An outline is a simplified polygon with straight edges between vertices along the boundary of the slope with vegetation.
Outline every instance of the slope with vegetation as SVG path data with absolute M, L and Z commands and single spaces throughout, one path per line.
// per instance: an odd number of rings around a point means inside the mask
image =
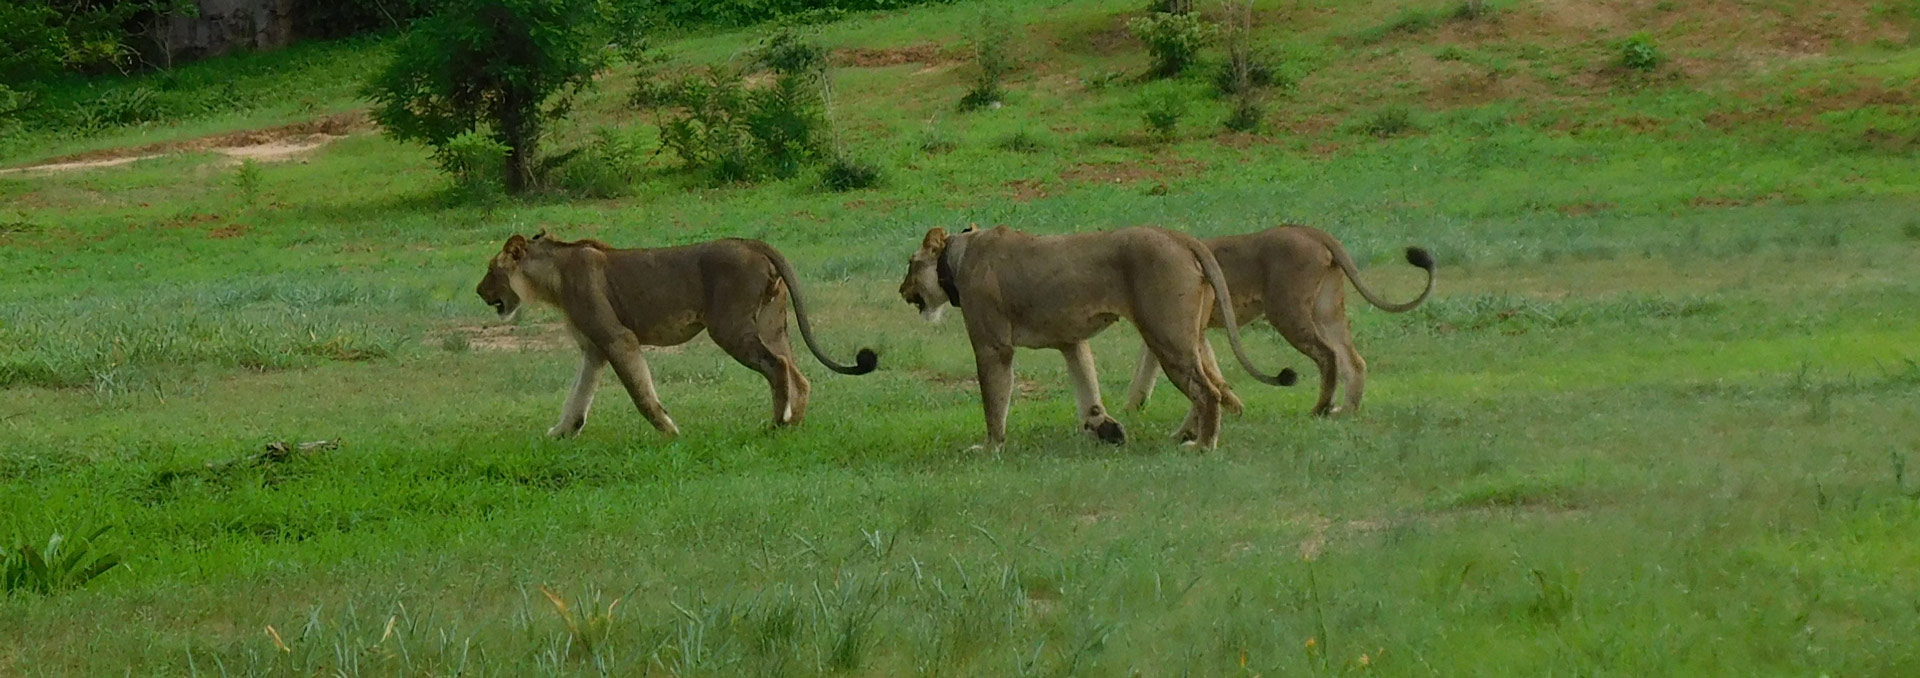
M 396 44 L 380 35 L 190 64 L 163 73 L 49 82 L 35 104 L 68 117 L 0 128 L 0 451 L 0 674 L 815 675 L 1517 674 L 1912 675 L 1920 483 L 1906 473 L 1920 444 L 1920 285 L 1910 268 L 1920 250 L 1920 61 L 1913 4 L 1491 0 L 1468 12 L 1457 3 L 1314 0 L 1194 5 L 1201 21 L 1149 18 L 1143 1 L 973 2 L 861 11 L 660 37 L 614 58 L 544 131 L 553 173 L 523 198 L 448 174 L 425 147 L 380 135 L 360 94 Z M 1373 375 L 1361 417 L 1309 420 L 1312 388 L 1268 389 L 1229 372 L 1248 411 L 1226 423 L 1220 451 L 1195 457 L 1154 439 L 1185 413 L 1171 390 L 1126 421 L 1136 441 L 1116 450 L 1075 434 L 1059 359 L 1022 353 L 1008 449 L 988 456 L 960 452 L 981 434 L 970 356 L 958 325 L 923 325 L 893 289 L 925 227 L 1003 224 L 1042 233 L 1156 224 L 1217 236 L 1291 220 L 1320 225 L 1348 244 L 1374 287 L 1409 294 L 1418 277 L 1393 255 L 1419 243 L 1439 258 L 1441 292 L 1411 315 L 1349 309 Z M 803 428 L 763 431 L 764 384 L 703 340 L 650 354 L 663 398 L 687 435 L 664 442 L 608 387 L 580 440 L 543 440 L 574 360 L 550 313 L 495 327 L 471 288 L 506 234 L 544 228 L 564 237 L 658 246 L 735 235 L 769 240 L 806 276 L 815 327 L 830 349 L 877 344 L 883 370 L 857 379 L 814 374 L 815 399 Z M 766 110 L 810 116 L 806 161 L 728 175 L 693 148 L 770 148 Z M 1138 338 L 1117 328 L 1095 343 L 1110 403 L 1118 400 Z M 781 39 L 822 46 L 826 69 L 768 70 L 765 57 Z M 1307 366 L 1268 329 L 1249 333 L 1260 364 Z M 1172 78 L 1159 46 L 1200 46 Z M 791 74 L 792 108 L 759 108 Z M 41 164 L 131 159 L 109 167 L 31 169 Z M 295 151 L 243 155 L 291 137 Z

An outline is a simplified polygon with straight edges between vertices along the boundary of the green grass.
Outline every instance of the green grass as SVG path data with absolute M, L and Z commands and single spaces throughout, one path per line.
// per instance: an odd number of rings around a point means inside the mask
M 1272 136 L 1213 135 L 1231 104 L 1196 95 L 1179 138 L 1139 144 L 1139 46 L 1067 39 L 1114 32 L 1136 2 L 1006 4 L 1029 36 L 1004 109 L 954 113 L 966 74 L 942 63 L 839 70 L 834 111 L 850 152 L 885 169 L 879 187 L 836 195 L 807 175 L 750 188 L 713 188 L 657 159 L 614 197 L 465 203 L 421 149 L 358 133 L 298 161 L 239 166 L 197 151 L 86 172 L 0 174 L 0 491 L 0 545 L 113 528 L 90 545 L 126 561 L 80 590 L 0 598 L 0 675 L 1325 675 L 1910 675 L 1918 670 L 1920 479 L 1908 477 L 1920 445 L 1920 210 L 1910 98 L 1920 52 L 1866 45 L 1722 70 L 1725 25 L 1696 9 L 1654 37 L 1692 70 L 1685 80 L 1618 83 L 1606 73 L 1624 31 L 1550 40 L 1530 3 L 1501 4 L 1490 37 L 1462 32 L 1442 2 L 1418 6 L 1438 23 L 1359 44 L 1350 37 L 1398 20 L 1393 2 L 1273 4 L 1262 28 L 1296 88 L 1273 102 Z M 962 323 L 923 324 L 894 290 L 924 228 L 1003 224 L 1046 234 L 1154 223 L 1212 236 L 1293 220 L 1319 225 L 1343 239 L 1371 284 L 1397 300 L 1419 283 L 1398 252 L 1419 243 L 1439 259 L 1439 293 L 1417 312 L 1392 317 L 1347 298 L 1371 377 L 1363 415 L 1333 422 L 1307 418 L 1314 387 L 1266 388 L 1228 368 L 1248 411 L 1226 422 L 1219 451 L 1191 455 L 1167 440 L 1185 410 L 1165 385 L 1144 413 L 1121 413 L 1134 442 L 1106 448 L 1076 433 L 1062 361 L 1046 352 L 1023 352 L 1006 450 L 963 452 L 983 434 Z M 746 235 L 778 245 L 805 276 L 817 333 L 840 359 L 869 344 L 882 350 L 880 373 L 841 378 L 804 359 L 816 391 L 805 426 L 770 433 L 764 382 L 703 339 L 649 358 L 683 438 L 660 440 L 610 382 L 580 439 L 547 441 L 575 360 L 546 312 L 502 334 L 471 290 L 507 233 L 555 233 L 646 246 Z M 210 89 L 226 69 L 259 71 L 260 106 L 96 133 L 15 129 L 0 145 L 6 163 L 300 120 L 303 95 L 322 113 L 352 108 L 352 75 L 377 59 L 378 43 L 359 41 L 183 67 Z M 981 8 L 963 4 L 855 16 L 822 29 L 837 46 L 958 45 Z M 626 111 L 618 73 L 554 134 L 563 147 L 607 126 L 652 154 L 649 118 Z M 1123 326 L 1094 342 L 1109 405 L 1120 402 L 1138 338 Z M 741 30 L 669 42 L 676 69 L 728 57 L 757 35 Z M 238 463 L 271 441 L 328 440 L 340 448 L 265 464 Z M 1310 367 L 1268 328 L 1247 332 L 1259 365 Z M 1419 122 L 1419 133 L 1378 139 L 1362 123 L 1397 106 Z M 1466 97 L 1433 64 L 1502 83 Z M 70 83 L 75 89 L 138 86 L 137 79 Z M 1083 74 L 1132 73 L 1087 88 Z

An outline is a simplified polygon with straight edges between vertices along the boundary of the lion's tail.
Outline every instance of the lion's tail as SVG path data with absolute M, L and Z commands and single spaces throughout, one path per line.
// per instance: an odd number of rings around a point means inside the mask
M 860 375 L 872 372 L 877 368 L 878 356 L 872 348 L 862 348 L 857 353 L 854 365 L 850 366 L 837 362 L 825 355 L 816 342 L 810 323 L 798 277 L 783 255 L 768 244 L 749 240 L 744 242 L 770 260 L 787 285 L 801 337 L 812 354 L 825 366 L 837 373 L 851 375 Z
M 1362 282 L 1357 272 L 1357 267 L 1344 247 L 1328 233 L 1309 227 L 1299 227 L 1323 244 L 1333 256 L 1335 261 L 1362 296 L 1375 307 L 1391 313 L 1402 313 L 1412 310 L 1420 305 L 1430 296 L 1435 286 L 1435 260 L 1428 251 L 1419 247 L 1408 247 L 1405 253 L 1407 262 L 1426 271 L 1427 275 L 1425 287 L 1417 297 L 1408 302 L 1397 304 L 1387 302 Z
M 1246 371 L 1260 382 L 1276 386 L 1290 386 L 1297 382 L 1298 374 L 1291 368 L 1285 368 L 1276 375 L 1268 377 L 1254 364 L 1245 351 L 1239 336 L 1238 323 L 1233 313 L 1230 289 L 1214 255 L 1208 247 L 1194 238 L 1184 235 L 1180 237 L 1199 262 L 1207 279 L 1214 290 L 1217 309 L 1220 318 L 1227 331 L 1231 347 L 1237 359 Z

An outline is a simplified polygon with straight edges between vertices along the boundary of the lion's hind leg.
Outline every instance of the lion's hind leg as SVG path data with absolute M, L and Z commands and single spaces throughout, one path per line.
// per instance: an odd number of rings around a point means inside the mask
M 784 288 L 775 298 L 761 307 L 757 320 L 759 336 L 763 344 L 776 356 L 784 360 L 787 368 L 786 397 L 791 406 L 791 414 L 787 423 L 792 424 L 800 423 L 805 418 L 810 398 L 811 384 L 798 368 L 799 361 L 795 357 L 789 338 L 786 310 L 787 302 Z
M 772 395 L 772 412 L 774 426 L 784 426 L 796 421 L 792 392 L 791 375 L 796 371 L 790 358 L 776 354 L 762 339 L 757 324 L 750 318 L 710 318 L 709 333 L 716 344 L 740 363 L 760 373 L 767 379 Z
M 1202 365 L 1202 354 L 1196 342 L 1200 340 L 1205 321 L 1204 306 L 1197 304 L 1175 304 L 1169 303 L 1147 309 L 1136 320 L 1137 328 L 1170 380 L 1192 403 L 1188 415 L 1175 437 L 1183 442 L 1210 449 L 1216 445 L 1221 417 L 1221 393 Z M 1211 303 L 1210 294 L 1203 293 L 1196 296 L 1201 302 Z

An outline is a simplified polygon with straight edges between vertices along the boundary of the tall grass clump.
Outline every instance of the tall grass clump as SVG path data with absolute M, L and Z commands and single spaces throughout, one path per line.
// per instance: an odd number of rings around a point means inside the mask
M 121 566 L 123 561 L 118 553 L 99 547 L 96 543 L 110 528 L 103 527 L 84 537 L 69 538 L 59 533 L 52 534 L 43 545 L 37 547 L 17 538 L 11 545 L 0 544 L 0 594 L 33 593 L 45 595 L 83 587 L 107 572 Z

